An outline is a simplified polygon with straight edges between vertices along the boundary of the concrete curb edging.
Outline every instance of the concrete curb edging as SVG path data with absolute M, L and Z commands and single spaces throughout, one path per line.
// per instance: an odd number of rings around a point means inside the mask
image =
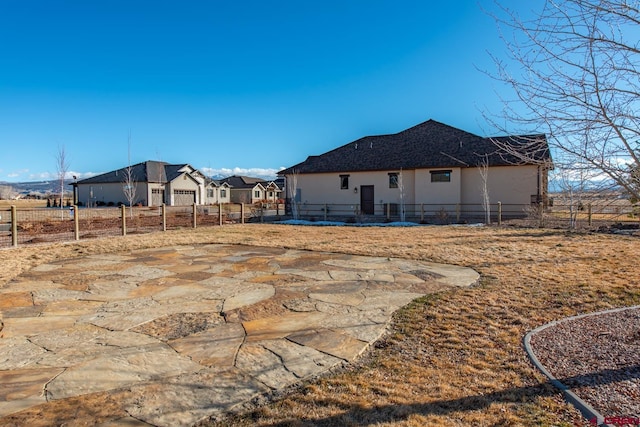
M 559 320 L 553 321 L 534 329 L 526 334 L 523 340 L 524 347 L 527 354 L 532 362 L 550 381 L 555 387 L 561 390 L 566 400 L 579 410 L 587 420 L 597 419 L 597 426 L 609 426 L 604 423 L 605 418 L 589 404 L 583 400 L 570 390 L 571 389 L 557 379 L 546 369 L 535 355 L 530 342 L 532 336 L 543 330 L 561 323 L 582 318 L 640 308 L 640 306 L 632 306 L 612 309 L 599 312 L 583 314 L 566 318 Z

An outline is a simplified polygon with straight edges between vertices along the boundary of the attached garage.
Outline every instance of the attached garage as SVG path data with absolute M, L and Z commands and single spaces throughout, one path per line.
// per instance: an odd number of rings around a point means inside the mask
M 191 205 L 196 203 L 196 191 L 192 190 L 174 190 L 174 205 L 178 206 L 182 206 Z

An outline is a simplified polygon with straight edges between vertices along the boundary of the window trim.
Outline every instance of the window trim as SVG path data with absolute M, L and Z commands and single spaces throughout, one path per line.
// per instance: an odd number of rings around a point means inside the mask
M 399 173 L 395 172 L 390 172 L 389 174 L 388 172 L 389 182 L 389 188 L 394 189 L 400 188 L 399 187 Z M 392 179 L 395 178 L 395 180 Z
M 434 170 L 430 172 L 431 179 L 430 182 L 434 183 L 451 182 L 451 176 L 452 170 Z M 445 179 L 438 179 L 437 177 L 447 178 Z
M 349 188 L 349 179 L 350 175 L 346 174 L 347 175 L 343 174 L 338 176 L 340 177 L 340 189 L 343 190 L 348 190 Z

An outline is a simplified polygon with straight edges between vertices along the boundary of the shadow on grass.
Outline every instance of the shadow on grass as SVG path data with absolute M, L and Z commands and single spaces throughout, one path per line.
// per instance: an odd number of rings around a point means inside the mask
M 477 411 L 485 409 L 494 403 L 517 403 L 521 404 L 532 403 L 538 398 L 554 396 L 562 392 L 549 381 L 532 386 L 520 387 L 479 395 L 468 396 L 456 399 L 436 401 L 429 403 L 386 405 L 367 407 L 360 405 L 350 405 L 343 401 L 328 399 L 317 402 L 316 407 L 330 406 L 339 408 L 344 411 L 339 414 L 325 418 L 304 420 L 292 419 L 275 423 L 262 423 L 258 421 L 257 425 L 275 427 L 290 427 L 315 426 L 322 427 L 352 425 L 363 426 L 381 423 L 392 423 L 405 421 L 414 414 L 423 415 L 446 415 L 456 412 Z M 595 386 L 619 381 L 636 379 L 640 378 L 640 366 L 633 366 L 601 371 L 584 375 L 564 378 L 558 381 L 565 385 L 572 384 L 578 386 Z M 605 416 L 621 416 L 625 414 L 601 414 Z M 583 412 L 585 416 L 593 416 Z

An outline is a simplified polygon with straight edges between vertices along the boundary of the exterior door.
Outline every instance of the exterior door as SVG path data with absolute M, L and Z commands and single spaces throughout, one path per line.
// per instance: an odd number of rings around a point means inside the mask
M 368 215 L 374 215 L 374 185 L 364 185 L 360 187 L 360 200 L 361 210 L 363 214 Z

